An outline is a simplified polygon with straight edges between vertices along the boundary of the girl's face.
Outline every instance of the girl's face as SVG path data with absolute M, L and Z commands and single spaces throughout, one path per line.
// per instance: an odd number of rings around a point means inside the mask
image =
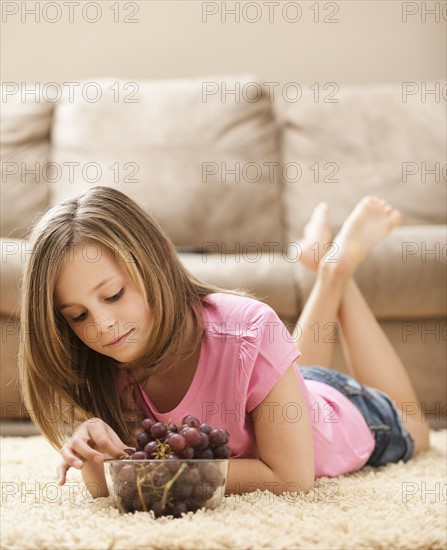
M 153 324 L 153 319 L 151 309 L 144 299 L 138 287 L 129 276 L 122 261 L 97 244 L 85 244 L 75 247 L 65 259 L 55 286 L 54 297 L 56 307 L 80 340 L 95 351 L 123 363 L 136 359 L 142 354 Z

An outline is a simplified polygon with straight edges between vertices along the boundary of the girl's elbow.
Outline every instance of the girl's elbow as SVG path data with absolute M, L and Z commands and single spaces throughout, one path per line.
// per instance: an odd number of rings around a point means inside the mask
M 96 481 L 89 481 L 87 482 L 83 481 L 88 491 L 92 498 L 96 499 L 97 498 L 107 497 L 111 495 L 110 494 L 107 485 Z
M 307 494 L 314 485 L 315 481 L 314 469 L 305 476 L 299 475 L 300 476 L 294 475 L 284 476 L 280 477 L 279 490 L 280 490 L 279 495 L 286 492 L 295 493 L 302 493 Z
M 94 491 L 89 494 L 91 494 L 93 498 L 98 498 L 109 497 L 110 495 L 109 491 L 107 488 L 103 488 L 101 489 L 96 491 L 96 492 Z
M 280 495 L 284 493 L 300 493 L 307 494 L 314 485 L 314 480 L 311 482 L 305 481 L 299 480 L 301 481 L 283 481 L 280 485 L 280 490 L 278 494 Z

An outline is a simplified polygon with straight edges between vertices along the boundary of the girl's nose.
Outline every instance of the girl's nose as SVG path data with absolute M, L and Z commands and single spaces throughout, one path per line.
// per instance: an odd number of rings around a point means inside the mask
M 98 323 L 100 328 L 103 333 L 108 332 L 110 332 L 115 333 L 117 329 L 117 323 L 116 321 L 109 318 L 104 318 L 103 320 L 99 320 Z

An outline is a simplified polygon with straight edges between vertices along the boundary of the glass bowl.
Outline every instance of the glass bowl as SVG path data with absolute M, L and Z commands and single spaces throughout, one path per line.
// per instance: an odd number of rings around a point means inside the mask
M 109 491 L 117 508 L 123 513 L 139 511 L 153 511 L 156 517 L 171 515 L 175 517 L 180 517 L 182 513 L 194 512 L 201 508 L 214 509 L 222 502 L 224 498 L 228 472 L 229 459 L 174 459 L 135 460 L 129 459 L 105 459 L 105 472 Z

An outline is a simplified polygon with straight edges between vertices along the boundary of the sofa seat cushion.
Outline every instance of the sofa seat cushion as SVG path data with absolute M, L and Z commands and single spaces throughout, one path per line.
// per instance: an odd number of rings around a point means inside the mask
M 199 279 L 208 283 L 227 289 L 243 289 L 254 294 L 257 298 L 271 306 L 282 319 L 292 319 L 296 321 L 299 313 L 296 289 L 293 276 L 294 265 L 283 253 L 259 253 L 246 251 L 240 254 L 219 254 L 181 253 L 179 256 L 184 266 Z
M 373 313 L 380 321 L 393 320 L 405 320 L 422 322 L 426 319 L 440 319 L 437 326 L 438 338 L 446 339 L 445 328 L 445 319 L 447 315 L 447 262 L 446 225 L 420 226 L 402 226 L 397 228 L 383 241 L 373 248 L 355 273 L 355 279 Z M 310 294 L 316 275 L 299 264 L 292 274 L 300 291 L 300 301 L 302 307 Z

